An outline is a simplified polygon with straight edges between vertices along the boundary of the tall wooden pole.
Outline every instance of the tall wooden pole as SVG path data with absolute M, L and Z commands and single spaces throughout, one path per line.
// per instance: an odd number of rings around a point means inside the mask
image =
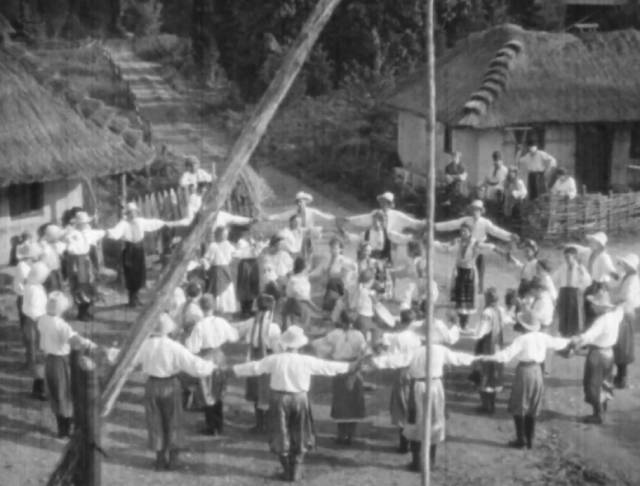
M 431 331 L 434 318 L 433 286 L 434 278 L 434 266 L 433 251 L 435 207 L 435 135 L 436 113 L 435 82 L 434 14 L 434 0 L 426 0 L 426 30 L 425 34 L 427 59 L 426 80 L 427 105 L 426 126 L 426 142 L 427 146 L 426 159 L 426 248 L 427 310 L 425 322 L 427 358 L 426 363 L 426 390 L 424 398 L 424 433 L 422 447 L 423 458 L 422 465 L 422 486 L 430 486 L 431 414 L 432 403 L 431 396 L 431 363 L 430 354 L 432 338 Z

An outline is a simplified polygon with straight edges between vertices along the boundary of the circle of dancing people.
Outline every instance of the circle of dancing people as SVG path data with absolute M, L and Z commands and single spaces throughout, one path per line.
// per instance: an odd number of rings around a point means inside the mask
M 295 482 L 302 477 L 304 455 L 316 445 L 309 392 L 313 375 L 333 376 L 331 415 L 336 424 L 336 443 L 347 447 L 354 442 L 358 425 L 367 418 L 364 374 L 380 369 L 396 369 L 389 395 L 389 412 L 399 435 L 398 453 L 411 454 L 410 470 L 421 470 L 426 380 L 431 381 L 431 464 L 435 464 L 437 447 L 446 437 L 444 374 L 450 366 L 473 366 L 469 379 L 479 392 L 481 413 L 494 414 L 497 394 L 502 390 L 504 363 L 518 362 L 508 406 L 515 428 L 514 448 L 532 448 L 542 401 L 549 352 L 586 354 L 583 385 L 585 400 L 593 409 L 586 422 L 602 424 L 614 389 L 627 386 L 627 366 L 634 361 L 633 329 L 640 300 L 639 259 L 634 253 L 615 259 L 608 253 L 605 233 L 588 235 L 586 245 L 566 244 L 562 263 L 554 269 L 542 258 L 537 244 L 504 230 L 485 217 L 482 201 L 472 201 L 465 217 L 435 224 L 435 232 L 457 232 L 452 242 L 435 241 L 434 249 L 454 257 L 447 317 L 431 322 L 432 345 L 426 350 L 424 309 L 426 300 L 424 222 L 394 208 L 394 195 L 388 191 L 378 197 L 379 208 L 366 214 L 339 218 L 315 208 L 311 194 L 298 192 L 292 209 L 262 218 L 261 224 L 286 226 L 264 241 L 249 229 L 257 220 L 220 211 L 201 250 L 189 263 L 188 272 L 140 349 L 136 362 L 146 377 L 144 400 L 150 448 L 155 452 L 156 470 L 176 469 L 184 442 L 183 411 L 187 408 L 203 411 L 204 435 L 224 433 L 225 388 L 230 377 L 246 377 L 246 400 L 253 405 L 256 420 L 252 432 L 267 434 L 269 447 L 278 458 L 284 479 Z M 103 237 L 122 241 L 123 276 L 130 306 L 137 306 L 146 281 L 144 235 L 162 228 L 189 225 L 200 208 L 196 200 L 187 220 L 170 222 L 142 217 L 134 203 L 126 205 L 123 218 L 113 229 L 93 229 L 91 216 L 79 208 L 71 212 L 61 226 L 47 224 L 36 238 L 25 233 L 15 251 L 15 291 L 27 367 L 33 375 L 33 395 L 50 402 L 60 437 L 69 437 L 73 426 L 69 355 L 73 348 L 115 359 L 118 350 L 102 348 L 73 330 L 66 319 L 75 305 L 78 320 L 91 320 L 96 296 L 96 245 Z M 501 298 L 494 286 L 484 286 L 487 253 L 499 253 L 520 275 L 519 287 Z M 225 344 L 243 340 L 248 348 L 248 362 L 231 366 L 225 355 Z M 475 340 L 475 354 L 450 349 L 461 338 Z M 321 233 L 332 227 L 328 256 L 319 254 Z M 229 225 L 245 227 L 235 243 L 229 239 Z M 344 254 L 346 243 L 358 244 L 355 260 Z M 518 336 L 509 344 L 505 342 L 506 327 L 512 325 Z M 314 304 L 312 290 L 321 288 L 321 305 Z M 425 377 L 425 360 L 430 359 L 431 377 Z M 552 332 L 553 322 L 558 321 L 558 332 Z

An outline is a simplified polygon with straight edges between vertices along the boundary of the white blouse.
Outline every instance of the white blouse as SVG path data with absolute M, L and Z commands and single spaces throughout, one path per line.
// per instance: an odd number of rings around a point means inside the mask
M 625 313 L 628 314 L 633 315 L 638 307 L 640 307 L 640 278 L 636 273 L 623 277 L 623 278 L 616 292 L 616 300 L 622 303 Z
M 571 269 L 566 262 L 563 262 L 553 274 L 552 278 L 556 287 L 559 288 L 577 288 L 581 290 L 584 290 L 591 285 L 591 277 L 585 266 L 578 262 Z
M 213 362 L 204 360 L 190 352 L 186 347 L 166 336 L 151 336 L 142 345 L 136 359 L 136 364 L 140 364 L 144 373 L 147 375 L 159 378 L 165 378 L 174 376 L 182 372 L 186 373 L 192 376 L 203 377 L 211 374 L 215 367 Z
M 333 376 L 347 373 L 349 369 L 349 363 L 345 362 L 323 360 L 312 356 L 289 352 L 268 355 L 264 359 L 234 366 L 234 373 L 238 376 L 258 376 L 264 374 L 270 374 L 270 387 L 273 391 L 292 393 L 301 393 L 310 391 L 311 375 Z
M 470 216 L 443 222 L 435 223 L 435 230 L 440 232 L 443 231 L 455 231 L 460 229 L 462 225 L 466 223 L 472 226 L 471 237 L 480 243 L 484 243 L 489 235 L 504 241 L 510 241 L 511 237 L 511 233 L 499 227 L 485 217 L 480 217 L 477 219 L 472 216 Z
M 233 244 L 226 240 L 221 242 L 213 242 L 209 245 L 203 259 L 208 263 L 209 266 L 225 266 L 230 265 L 235 255 L 235 248 Z
M 81 337 L 62 317 L 47 315 L 40 317 L 37 324 L 40 337 L 40 341 L 39 345 L 41 350 L 45 355 L 50 354 L 58 356 L 65 356 L 69 354 L 71 350 L 71 341 L 74 340 L 86 347 L 93 343 L 89 340 Z
M 404 229 L 409 228 L 417 229 L 422 228 L 426 221 L 424 220 L 417 219 L 401 211 L 393 209 L 389 209 L 385 211 L 387 221 L 386 226 L 388 231 L 392 231 L 401 234 Z M 372 212 L 360 215 L 351 216 L 346 218 L 347 222 L 355 226 L 364 227 L 371 227 L 373 224 L 373 216 L 378 210 Z
M 183 173 L 180 178 L 179 185 L 182 187 L 187 187 L 193 185 L 197 185 L 200 183 L 207 183 L 212 182 L 213 178 L 211 174 L 201 168 L 197 168 L 195 172 L 190 172 L 188 171 Z
M 13 290 L 17 296 L 23 296 L 24 292 L 24 288 L 26 281 L 31 269 L 30 265 L 24 261 L 19 261 L 15 268 L 14 272 L 13 283 Z
M 385 354 L 373 358 L 373 365 L 380 369 L 389 368 L 393 369 L 404 368 L 408 368 L 409 376 L 414 379 L 424 379 L 426 376 L 426 368 L 427 350 L 426 345 L 407 353 Z M 432 344 L 430 348 L 430 370 L 432 379 L 440 379 L 443 375 L 445 365 L 458 366 L 469 366 L 474 360 L 474 356 L 467 353 L 453 351 L 447 347 L 437 344 Z
M 606 250 L 601 252 L 592 259 L 592 254 L 593 252 L 591 248 L 578 245 L 573 245 L 578 249 L 578 253 L 585 266 L 590 273 L 593 281 L 600 283 L 609 283 L 612 279 L 612 274 L 618 273 L 611 257 Z
M 22 309 L 23 314 L 36 321 L 42 316 L 46 314 L 47 294 L 43 285 L 31 283 L 26 283 L 24 286 Z
M 578 336 L 578 346 L 595 346 L 601 348 L 609 348 L 615 345 L 617 341 L 619 332 L 619 327 L 624 315 L 624 311 L 622 305 L 613 310 L 597 317 L 588 330 Z
M 272 268 L 278 278 L 286 277 L 290 273 L 293 271 L 293 259 L 288 251 L 282 250 L 274 254 L 266 253 L 263 256 L 263 267 L 268 266 Z
M 519 336 L 508 346 L 504 349 L 492 355 L 492 360 L 505 363 L 515 359 L 521 362 L 528 362 L 543 363 L 546 358 L 547 350 L 563 350 L 569 345 L 570 339 L 558 337 L 554 337 L 544 332 L 529 332 Z
M 388 347 L 388 353 L 393 355 L 394 354 L 409 353 L 423 345 L 423 339 L 415 332 L 410 328 L 399 332 L 391 333 L 384 333 L 382 337 L 382 344 Z
M 563 197 L 568 197 L 569 199 L 573 199 L 577 196 L 577 192 L 576 181 L 571 177 L 567 177 L 564 179 L 558 179 L 554 184 L 550 191 L 552 195 Z
M 341 329 L 334 329 L 322 338 L 315 340 L 313 343 L 314 348 L 321 357 L 339 361 L 349 361 L 357 359 L 363 352 L 367 346 L 366 340 L 361 331 L 354 329 L 345 330 Z
M 205 349 L 215 349 L 220 347 L 227 342 L 237 342 L 239 339 L 239 334 L 237 329 L 230 325 L 228 321 L 222 318 L 214 316 L 208 316 L 196 323 L 191 333 L 185 342 L 185 347 L 191 352 L 196 354 Z
M 73 228 L 66 235 L 65 239 L 67 246 L 67 252 L 72 255 L 85 255 L 89 253 L 92 246 L 96 245 L 106 235 L 106 231 L 89 228 L 82 230 L 80 230 Z
M 124 241 L 134 243 L 139 243 L 144 239 L 145 233 L 157 231 L 167 224 L 165 221 L 158 219 L 154 219 L 137 217 L 132 220 L 122 220 L 113 228 L 107 231 L 107 237 L 111 239 Z
M 287 297 L 300 300 L 304 300 L 311 301 L 311 285 L 308 276 L 305 274 L 297 274 L 291 276 L 287 282 L 286 289 L 285 293 Z
M 65 252 L 66 246 L 63 242 L 50 243 L 44 240 L 40 240 L 40 245 L 42 249 L 42 255 L 41 259 L 47 266 L 52 271 L 61 269 L 61 263 L 60 256 Z

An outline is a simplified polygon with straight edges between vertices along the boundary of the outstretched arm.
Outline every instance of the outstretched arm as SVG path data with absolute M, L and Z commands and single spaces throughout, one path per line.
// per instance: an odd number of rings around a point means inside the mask
M 311 214 L 315 224 L 320 221 L 328 223 L 332 223 L 336 221 L 336 216 L 322 211 L 316 208 L 307 208 L 307 212 Z
M 435 231 L 443 232 L 459 230 L 462 225 L 466 220 L 466 218 L 459 218 L 454 220 L 439 222 L 435 223 L 434 227 Z

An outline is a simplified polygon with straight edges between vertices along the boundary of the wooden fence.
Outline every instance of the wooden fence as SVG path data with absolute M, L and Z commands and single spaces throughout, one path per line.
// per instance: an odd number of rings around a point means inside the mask
M 534 201 L 527 201 L 522 207 L 523 223 L 522 231 L 524 235 L 540 240 L 552 242 L 580 239 L 586 234 L 598 231 L 603 231 L 609 234 L 619 234 L 640 229 L 640 192 L 604 195 L 600 194 L 588 194 L 580 195 L 573 200 L 545 195 Z

